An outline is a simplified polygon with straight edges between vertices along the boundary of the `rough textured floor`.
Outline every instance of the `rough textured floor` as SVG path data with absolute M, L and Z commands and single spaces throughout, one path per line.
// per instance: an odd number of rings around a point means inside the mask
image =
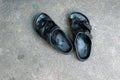
M 120 80 L 120 25 L 120 0 L 0 0 L 0 80 Z M 78 61 L 75 55 L 74 56 L 75 52 L 70 53 L 72 54 L 66 55 L 62 54 L 62 53 L 57 51 L 51 47 L 48 43 L 38 36 L 34 30 L 33 27 L 32 23 L 35 16 L 37 14 L 41 12 L 46 12 L 65 32 L 69 32 L 70 33 L 69 29 L 68 18 L 69 14 L 74 11 L 76 11 L 84 13 L 90 20 L 92 27 L 93 42 L 91 55 L 89 59 L 88 60 L 84 62 Z M 71 34 L 66 34 L 69 35 Z

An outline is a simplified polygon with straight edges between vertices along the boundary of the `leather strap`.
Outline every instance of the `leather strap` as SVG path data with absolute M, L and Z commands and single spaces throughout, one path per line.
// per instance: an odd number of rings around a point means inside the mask
M 74 18 L 76 19 L 72 20 L 72 25 L 77 24 L 83 28 L 83 29 L 87 29 L 90 33 L 91 29 L 91 24 L 90 26 L 89 22 L 85 21 L 79 21 L 81 20 Z
M 41 36 L 42 37 L 48 42 L 52 45 L 53 45 L 51 41 L 51 37 L 54 31 L 59 29 L 60 31 L 60 29 L 52 20 L 48 19 L 44 19 L 43 21 L 42 19 L 42 23 L 41 26 L 43 26 L 39 28 L 39 33 Z

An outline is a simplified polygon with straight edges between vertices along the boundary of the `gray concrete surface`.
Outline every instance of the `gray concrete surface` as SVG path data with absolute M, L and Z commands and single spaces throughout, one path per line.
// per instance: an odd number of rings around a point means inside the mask
M 120 0 L 0 0 L 0 80 L 120 80 L 120 25 Z M 53 20 L 66 32 L 70 32 L 69 30 L 69 26 L 67 20 L 69 14 L 74 11 L 76 11 L 84 13 L 90 20 L 91 24 L 93 27 L 92 33 L 93 37 L 93 43 L 91 55 L 89 59 L 87 61 L 83 62 L 78 61 L 74 54 L 74 50 L 71 54 L 67 55 L 62 54 L 62 53 L 55 50 L 41 38 L 39 37 L 33 29 L 32 22 L 35 15 L 41 12 L 45 12 L 50 15 Z

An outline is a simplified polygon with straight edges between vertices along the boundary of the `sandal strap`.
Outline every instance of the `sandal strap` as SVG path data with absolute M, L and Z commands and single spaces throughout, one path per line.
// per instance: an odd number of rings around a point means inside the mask
M 73 20 L 72 21 L 72 25 L 77 24 L 83 28 L 84 29 L 88 30 L 90 33 L 91 29 L 91 24 L 90 26 L 89 22 L 85 21 L 82 21 L 76 18 Z
M 60 27 L 59 27 L 50 19 L 43 19 L 42 21 L 43 23 L 39 29 L 39 33 L 41 36 L 42 37 L 53 46 L 52 41 L 51 43 L 51 38 L 54 31 L 57 30 L 61 30 Z
M 59 27 L 51 20 L 46 19 L 48 20 L 46 20 L 45 18 L 44 20 L 41 21 L 43 22 L 41 26 L 43 26 L 39 28 L 39 33 L 41 36 L 42 37 L 47 40 L 47 35 L 51 33 L 53 30 L 54 29 Z

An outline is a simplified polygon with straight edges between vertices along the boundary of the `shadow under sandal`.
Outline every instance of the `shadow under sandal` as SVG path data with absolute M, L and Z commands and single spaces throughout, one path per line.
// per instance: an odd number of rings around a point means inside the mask
M 72 50 L 72 45 L 70 41 L 68 39 L 65 34 L 60 28 L 61 27 L 58 27 L 55 23 L 47 14 L 43 13 L 40 14 L 35 18 L 34 23 L 34 27 L 36 31 L 37 31 L 39 35 L 49 43 L 56 49 L 60 51 L 65 53 L 66 54 Z
M 76 55 L 78 59 L 83 61 L 87 59 L 88 59 L 88 58 L 90 55 L 92 42 L 91 41 L 91 33 L 90 35 L 91 31 L 91 28 L 90 23 L 87 17 L 81 13 L 77 12 L 73 12 L 73 14 L 72 12 L 69 18 L 70 22 L 70 27 L 73 35 L 74 45 L 76 51 Z

